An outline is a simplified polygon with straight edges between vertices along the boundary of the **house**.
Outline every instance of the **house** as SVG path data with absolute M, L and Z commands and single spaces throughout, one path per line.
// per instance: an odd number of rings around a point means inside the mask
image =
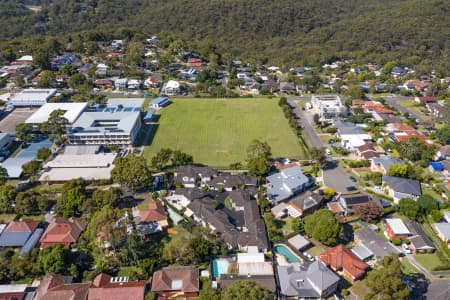
M 354 124 L 349 122 L 344 122 L 339 120 L 334 122 L 334 127 L 336 127 L 337 131 L 336 135 L 341 139 L 341 146 L 349 150 L 354 150 L 372 140 L 371 136 L 366 132 L 359 127 Z
M 109 69 L 109 67 L 105 64 L 101 63 L 96 66 L 96 72 L 94 72 L 98 75 L 106 75 L 106 74 Z
M 311 242 L 303 236 L 299 234 L 296 235 L 288 239 L 288 244 L 293 248 L 298 251 L 302 251 L 303 249 L 308 248 L 311 244 Z
M 151 290 L 161 296 L 167 298 L 177 297 L 180 298 L 196 298 L 199 293 L 199 271 L 197 267 L 182 267 L 178 268 L 164 268 L 161 270 L 154 272 L 152 281 Z
M 168 221 L 167 214 L 165 210 L 164 205 L 161 201 L 155 201 L 149 203 L 148 209 L 139 211 L 136 220 L 135 218 L 136 224 L 136 230 L 141 234 L 146 235 L 155 233 L 160 232 L 164 229 L 168 227 Z
M 170 104 L 170 101 L 168 97 L 161 96 L 156 98 L 150 102 L 150 107 L 154 108 L 159 109 L 166 106 Z
M 47 273 L 41 281 L 38 289 L 34 298 L 36 300 L 54 300 L 58 299 L 79 300 L 87 300 L 90 283 L 72 283 L 72 276 L 65 276 L 57 274 L 53 274 Z
M 339 282 L 339 277 L 320 261 L 316 261 L 311 263 L 294 263 L 286 265 L 278 265 L 277 270 L 280 287 L 280 293 L 283 298 L 308 299 L 320 299 L 327 298 L 333 294 L 336 290 Z
M 435 223 L 431 225 L 433 226 L 432 227 L 438 236 L 443 242 L 447 244 L 448 248 L 450 248 L 450 223 Z
M 67 248 L 72 244 L 77 242 L 78 238 L 85 229 L 88 223 L 76 217 L 71 217 L 68 219 L 57 217 L 59 218 L 53 218 L 49 225 L 42 236 L 40 240 L 40 248 L 42 249 L 52 245 L 61 244 Z
M 320 255 L 320 260 L 326 265 L 336 272 L 340 273 L 341 271 L 345 278 L 351 282 L 355 282 L 356 280 L 360 279 L 364 276 L 366 272 L 369 267 L 366 263 L 359 258 L 351 251 L 341 244 L 334 247 L 327 250 L 327 251 Z
M 388 170 L 391 165 L 401 165 L 405 163 L 401 160 L 401 159 L 393 157 L 387 156 L 383 156 L 379 157 L 374 157 L 370 159 L 371 163 L 371 164 L 370 168 L 372 172 L 379 172 L 385 175 L 386 175 Z
M 437 159 L 446 160 L 450 160 L 450 145 L 447 145 L 440 147 L 436 155 L 439 158 Z
M 408 72 L 409 71 L 405 68 L 396 66 L 397 67 L 393 67 L 390 73 L 391 75 L 392 76 L 396 78 L 405 76 Z
M 316 110 L 317 110 L 321 120 L 326 121 L 333 120 L 331 119 L 342 117 L 346 117 L 348 113 L 347 109 L 343 100 L 340 96 L 336 95 L 312 95 L 311 103 Z
M 128 79 L 126 78 L 118 78 L 114 80 L 114 85 L 116 89 L 126 89 L 128 84 Z
M 70 144 L 85 145 L 83 144 L 106 145 L 114 144 L 119 145 L 133 145 L 137 137 L 141 127 L 141 123 L 140 110 L 138 111 L 126 111 L 84 112 L 72 126 L 72 130 L 67 134 Z
M 354 239 L 357 246 L 363 246 L 371 252 L 374 257 L 378 258 L 382 258 L 386 256 L 389 256 L 393 254 L 400 255 L 401 251 L 372 230 L 367 227 L 355 232 Z
M 391 240 L 394 238 L 402 239 L 406 239 L 411 236 L 412 236 L 412 234 L 408 228 L 402 220 L 398 218 L 388 218 L 384 220 L 385 224 L 385 235 Z
M 294 195 L 304 191 L 314 183 L 307 177 L 299 166 L 295 166 L 293 167 L 284 169 L 279 172 L 272 175 L 266 177 L 267 185 L 267 193 L 270 200 L 275 203 L 285 200 L 289 198 Z
M 97 88 L 104 89 L 109 89 L 113 87 L 114 83 L 112 80 L 108 79 L 99 79 L 95 80 L 94 84 Z
M 286 203 L 282 202 L 278 204 L 271 208 L 271 212 L 273 216 L 277 219 L 281 219 L 287 216 L 288 206 Z
M 367 205 L 370 202 L 374 203 L 380 207 L 382 209 L 382 205 L 379 199 L 368 195 L 369 194 L 365 194 L 359 193 L 360 194 L 339 195 L 337 203 L 342 209 L 342 213 L 340 213 L 344 216 L 348 216 L 353 215 L 359 206 Z
M 63 112 L 62 116 L 67 120 L 69 126 L 73 124 L 87 108 L 88 103 L 45 103 L 24 122 L 37 127 L 38 125 L 43 123 L 47 121 L 52 114 L 56 111 L 61 111 Z
M 164 83 L 161 90 L 161 93 L 170 96 L 174 96 L 180 93 L 181 91 L 180 84 L 178 81 L 170 80 L 169 81 Z
M 144 85 L 150 88 L 155 88 L 159 87 L 160 83 L 160 79 L 159 76 L 152 75 L 145 80 Z
M 292 218 L 302 217 L 312 213 L 319 208 L 322 204 L 324 200 L 324 196 L 317 193 L 307 191 L 299 195 L 293 197 L 287 204 L 287 212 Z
M 393 198 L 395 203 L 398 204 L 399 200 L 403 198 L 408 198 L 416 200 L 422 193 L 421 189 L 421 185 L 419 181 L 415 180 L 398 177 L 389 176 L 383 175 L 382 180 L 389 192 L 389 196 Z
M 249 246 L 247 253 L 238 253 L 236 258 L 232 258 L 235 263 L 233 263 L 234 267 L 227 270 L 226 273 L 219 272 L 220 277 L 214 279 L 216 279 L 221 289 L 223 289 L 234 283 L 235 281 L 240 280 L 252 281 L 265 287 L 272 293 L 276 293 L 276 286 L 272 261 L 266 261 L 264 253 L 258 251 L 257 247 Z
M 426 104 L 429 103 L 435 103 L 437 99 L 435 98 L 437 97 L 429 96 L 416 96 L 414 99 L 415 102 L 420 103 Z
M 190 203 L 196 199 L 200 199 L 206 197 L 213 199 L 216 197 L 209 191 L 205 191 L 201 189 L 197 188 L 178 188 L 175 190 L 170 192 L 166 199 L 170 204 L 179 210 L 181 210 L 187 207 L 189 203 Z
M 222 189 L 226 191 L 230 191 L 241 188 L 248 187 L 257 187 L 257 178 L 252 176 L 241 174 L 234 175 L 226 173 L 222 173 L 217 176 L 211 179 L 208 183 L 208 187 L 213 190 L 220 190 Z
M 97 275 L 89 289 L 88 296 L 87 300 L 144 300 L 145 295 L 147 288 L 148 282 L 144 280 L 134 281 L 129 281 L 128 277 L 111 277 L 109 274 L 101 273 Z
M 44 231 L 42 228 L 38 228 L 40 222 L 35 220 L 27 219 L 22 219 L 10 222 L 0 235 L 0 248 L 7 247 L 21 247 L 20 254 L 29 252 L 32 250 L 39 240 Z
M 192 218 L 197 223 L 209 228 L 216 236 L 227 244 L 230 249 L 235 248 L 242 250 L 247 250 L 249 246 L 256 246 L 259 251 L 266 252 L 268 248 L 268 242 L 266 228 L 263 220 L 260 215 L 258 203 L 247 190 L 236 190 L 225 193 L 220 193 L 218 198 L 204 197 L 200 199 L 196 199 L 189 203 L 184 214 Z
M 409 247 L 412 249 L 413 253 L 427 253 L 434 252 L 436 249 L 433 243 L 423 230 L 421 226 L 416 221 L 412 221 L 406 220 L 405 224 L 409 230 L 413 234 L 409 238 L 410 243 Z
M 133 89 L 137 90 L 141 88 L 142 84 L 140 80 L 135 79 L 131 79 L 129 80 L 127 85 L 128 89 Z
M 47 103 L 48 100 L 56 94 L 56 89 L 36 89 L 30 88 L 24 90 L 21 92 L 11 96 L 11 98 L 8 103 L 9 106 L 19 107 L 28 106 L 41 106 Z
M 202 186 L 210 182 L 214 177 L 218 176 L 218 171 L 212 168 L 201 166 L 189 165 L 184 166 L 180 166 L 175 169 L 174 174 L 174 184 L 178 186 L 182 186 L 188 188 L 192 188 L 198 185 Z
M 356 148 L 356 151 L 359 157 L 360 157 L 363 159 L 368 160 L 376 157 L 377 159 L 379 156 L 379 154 L 371 144 L 366 144 L 366 143 Z
M 437 119 L 441 119 L 445 117 L 448 110 L 446 107 L 438 103 L 426 103 L 426 107 L 432 116 L 432 117 Z
M 29 297 L 27 292 L 31 289 L 28 288 L 28 284 L 0 284 L 0 300 L 23 300 L 26 298 L 24 297 Z M 32 292 L 30 292 L 31 296 Z

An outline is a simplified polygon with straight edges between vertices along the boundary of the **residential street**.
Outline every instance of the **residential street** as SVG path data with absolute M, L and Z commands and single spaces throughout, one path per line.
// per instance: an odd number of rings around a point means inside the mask
M 310 146 L 311 147 L 317 147 L 317 148 L 326 146 L 322 142 L 314 129 L 313 118 L 312 114 L 309 111 L 301 109 L 298 104 L 301 100 L 309 100 L 311 97 L 287 97 L 288 102 L 293 108 L 295 105 L 294 113 L 301 119 L 298 119 L 298 124 L 302 125 L 303 131 Z M 350 180 L 348 175 L 339 167 L 336 162 L 330 159 L 323 173 L 324 184 L 332 188 L 336 191 L 342 193 L 348 192 L 356 189 L 355 183 Z
M 383 97 L 386 99 L 386 103 L 393 107 L 402 113 L 408 113 L 413 116 L 416 119 L 420 122 L 419 123 L 423 122 L 423 119 L 419 116 L 413 113 L 409 110 L 403 106 L 397 103 L 398 100 L 406 100 L 410 99 L 410 97 L 400 96 L 397 95 L 393 96 L 389 96 Z

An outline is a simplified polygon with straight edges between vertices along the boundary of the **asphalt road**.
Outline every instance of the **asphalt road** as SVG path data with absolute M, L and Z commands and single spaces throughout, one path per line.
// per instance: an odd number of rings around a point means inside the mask
M 299 118 L 297 121 L 299 125 L 302 125 L 305 136 L 309 143 L 310 147 L 314 147 L 318 148 L 326 146 L 322 142 L 314 129 L 313 121 L 313 117 L 310 111 L 300 109 L 298 103 L 302 100 L 309 100 L 309 97 L 288 97 L 287 99 L 290 106 L 295 107 L 293 111 Z M 338 166 L 336 162 L 330 159 L 327 164 L 327 165 L 323 171 L 323 179 L 325 185 L 332 188 L 336 191 L 342 193 L 350 192 L 356 190 L 357 186 L 352 182 L 347 174 Z
M 305 111 L 300 108 L 298 104 L 301 100 L 305 99 L 305 97 L 302 98 L 298 97 L 288 97 L 287 99 L 290 106 L 295 107 L 293 111 L 299 118 L 297 120 L 298 124 L 302 126 L 305 136 L 309 143 L 310 147 L 320 148 L 324 146 L 322 142 L 315 132 L 313 128 L 313 116 L 309 111 Z
M 397 103 L 398 100 L 409 100 L 410 98 L 411 97 L 399 96 L 395 95 L 397 96 L 389 96 L 383 97 L 386 99 L 386 103 L 393 107 L 402 113 L 408 113 L 412 116 L 420 123 L 424 122 L 423 121 L 423 119 L 419 116 L 415 114 L 405 107 Z

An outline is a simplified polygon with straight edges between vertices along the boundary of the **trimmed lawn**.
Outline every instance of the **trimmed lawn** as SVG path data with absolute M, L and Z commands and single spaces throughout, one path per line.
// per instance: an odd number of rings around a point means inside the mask
M 407 258 L 402 258 L 401 261 L 401 266 L 403 273 L 407 274 L 405 275 L 410 275 L 420 273 L 415 266 L 414 266 L 409 262 Z
M 443 265 L 442 261 L 439 258 L 436 254 L 417 254 L 416 256 L 415 254 L 415 259 L 425 268 L 430 271 L 433 271 L 435 268 Z
M 161 114 L 154 137 L 145 148 L 144 154 L 147 159 L 151 159 L 161 148 L 169 148 L 182 151 L 193 155 L 195 163 L 201 163 L 212 166 L 226 168 L 232 163 L 238 162 L 245 163 L 247 146 L 255 139 L 268 142 L 272 150 L 273 157 L 307 158 L 308 154 L 307 150 L 300 142 L 289 125 L 278 104 L 278 99 L 258 98 L 222 99 L 172 98 L 172 104 L 161 110 Z
M 13 221 L 16 216 L 16 214 L 0 214 L 0 224 L 5 223 L 3 224 L 7 224 Z

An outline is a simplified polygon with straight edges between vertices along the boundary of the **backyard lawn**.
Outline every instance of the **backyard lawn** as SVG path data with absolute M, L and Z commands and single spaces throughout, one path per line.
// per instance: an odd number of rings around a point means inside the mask
M 425 114 L 422 110 L 426 109 L 421 106 L 417 106 L 417 103 L 411 100 L 398 100 L 397 103 L 406 108 L 411 112 L 417 115 L 423 119 L 425 121 L 430 121 L 431 119 L 431 117 L 430 116 Z
M 245 163 L 247 146 L 255 139 L 268 142 L 272 150 L 273 157 L 305 158 L 307 154 L 306 150 L 300 143 L 287 121 L 278 105 L 278 99 L 259 98 L 237 99 L 174 98 L 172 104 L 161 110 L 160 118 L 154 135 L 145 149 L 144 154 L 149 160 L 162 148 L 170 148 L 174 150 L 180 150 L 194 156 L 194 162 L 212 166 L 226 168 L 232 163 L 238 162 Z

